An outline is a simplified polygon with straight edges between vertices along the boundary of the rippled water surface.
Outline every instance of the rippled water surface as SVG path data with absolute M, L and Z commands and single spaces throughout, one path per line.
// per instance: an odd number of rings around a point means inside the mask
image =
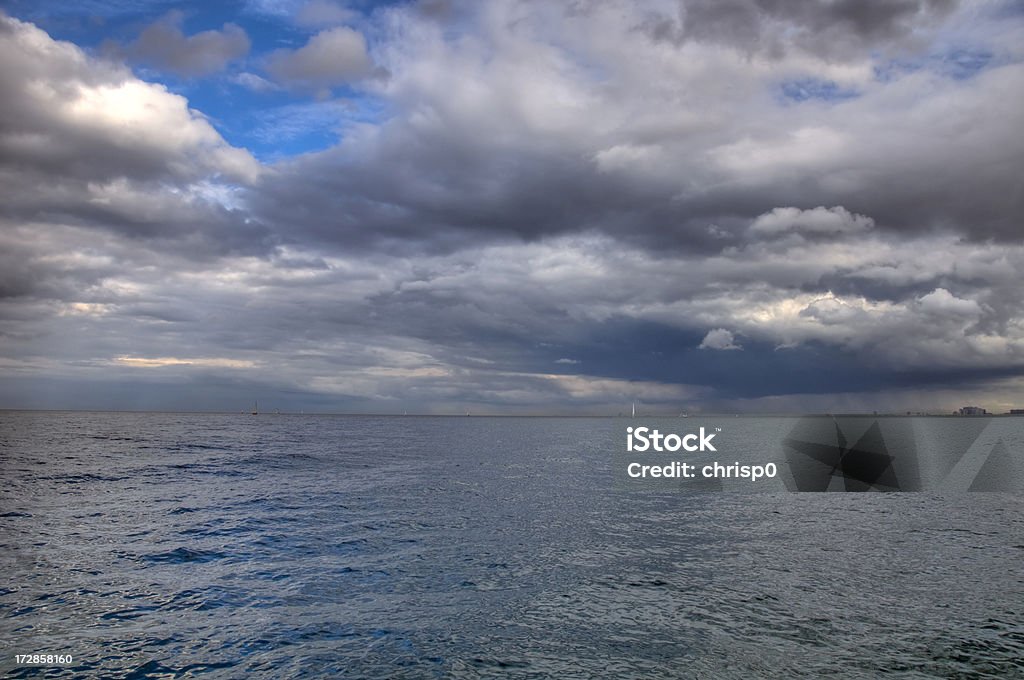
M 12 677 L 597 677 L 878 677 L 1024 677 L 1024 503 L 1019 495 L 713 493 L 622 489 L 612 472 L 611 452 L 621 448 L 623 420 L 610 419 L 273 416 L 0 412 L 2 470 L 0 556 L 0 671 Z M 46 669 L 15 664 L 14 654 L 72 654 L 73 663 Z

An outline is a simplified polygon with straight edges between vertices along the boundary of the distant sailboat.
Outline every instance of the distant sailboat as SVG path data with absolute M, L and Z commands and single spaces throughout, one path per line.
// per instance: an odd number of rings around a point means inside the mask
M 252 415 L 258 415 L 258 401 L 254 401 L 254 406 L 252 411 Z
M 632 404 L 632 417 L 635 418 L 636 416 L 635 400 Z

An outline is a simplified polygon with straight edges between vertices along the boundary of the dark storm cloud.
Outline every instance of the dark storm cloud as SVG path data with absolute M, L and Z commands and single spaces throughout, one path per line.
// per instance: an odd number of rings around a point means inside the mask
M 528 239 L 584 230 L 601 230 L 631 238 L 640 225 L 678 226 L 686 217 L 682 209 L 674 209 L 668 196 L 655 196 L 641 187 L 630 186 L 595 172 L 590 162 L 569 156 L 478 147 L 458 149 L 468 141 L 454 130 L 447 140 L 435 137 L 412 140 L 412 146 L 398 140 L 372 151 L 372 157 L 353 159 L 340 150 L 279 166 L 279 172 L 251 190 L 249 204 L 262 221 L 288 226 L 288 235 L 336 249 L 371 249 L 385 245 L 402 250 L 452 251 L 477 242 Z
M 781 57 L 788 48 L 797 47 L 825 56 L 848 56 L 878 45 L 892 46 L 911 36 L 917 27 L 939 21 L 949 14 L 957 4 L 955 0 L 710 0 L 687 0 L 679 4 L 678 18 L 663 16 L 649 18 L 644 25 L 653 37 L 678 43 L 688 40 L 720 43 L 751 52 L 761 52 L 774 57 Z
M 115 361 L 107 372 L 174 375 L 186 370 L 202 386 L 201 369 L 179 364 L 159 368 L 161 356 L 254 362 L 252 371 L 226 363 L 222 370 L 202 369 L 212 377 L 226 372 L 245 382 L 251 376 L 335 396 L 336 403 L 355 404 L 361 399 L 386 406 L 415 394 L 447 404 L 480 401 L 498 405 L 552 403 L 599 404 L 636 397 L 647 403 L 693 404 L 762 398 L 778 394 L 780 384 L 789 395 L 888 390 L 1019 375 L 1020 355 L 998 353 L 987 359 L 972 352 L 971 343 L 988 336 L 960 333 L 985 313 L 981 306 L 945 291 L 908 298 L 897 305 L 874 307 L 863 301 L 807 295 L 794 305 L 785 285 L 814 277 L 801 259 L 784 268 L 764 254 L 755 259 L 739 254 L 728 261 L 678 260 L 653 261 L 637 251 L 619 256 L 601 245 L 567 242 L 525 247 L 500 246 L 481 252 L 410 261 L 388 259 L 301 263 L 297 257 L 285 269 L 248 260 L 223 264 L 218 270 L 155 281 L 164 304 L 153 308 L 151 294 L 100 290 L 67 306 L 60 320 L 22 322 L 33 349 L 40 348 L 33 327 L 89 327 L 88 340 L 75 340 L 74 351 L 82 357 L 154 357 L 153 366 Z M 698 349 L 707 329 L 729 327 L 742 349 L 725 353 Z M 724 287 L 718 292 L 704 280 L 709 270 L 729 270 L 713 283 Z M 585 366 L 587 385 L 572 383 Z M 556 365 L 562 357 L 572 357 L 579 365 Z M 137 284 L 147 282 L 142 272 L 131 277 Z M 775 279 L 775 288 L 752 282 Z M 826 250 L 806 254 L 820 261 Z M 681 391 L 664 391 L 674 383 Z
M 73 245 L 68 241 L 42 238 L 30 229 L 16 229 L 0 222 L 3 229 L 0 241 L 0 298 L 38 297 L 59 300 L 73 299 L 84 289 L 100 283 L 103 279 L 116 273 L 120 268 L 111 261 L 85 259 L 58 261 L 53 256 L 55 251 Z

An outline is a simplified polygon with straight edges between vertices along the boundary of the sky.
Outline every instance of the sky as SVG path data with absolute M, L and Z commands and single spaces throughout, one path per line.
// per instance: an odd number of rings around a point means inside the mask
M 971 403 L 999 412 L 1024 405 L 1024 2 L 1008 0 L 801 0 L 473 1 L 251 0 L 220 2 L 6 0 L 0 4 L 0 407 L 207 411 L 267 410 L 358 413 L 601 414 L 705 412 L 761 413 L 949 410 Z

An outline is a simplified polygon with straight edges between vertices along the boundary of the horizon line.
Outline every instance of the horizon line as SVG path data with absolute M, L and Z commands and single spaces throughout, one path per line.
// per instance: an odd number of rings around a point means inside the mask
M 384 413 L 378 412 L 284 411 L 278 410 L 255 413 L 245 410 L 189 410 L 139 409 L 22 408 L 12 407 L 0 407 L 0 412 L 41 413 L 88 413 L 133 414 L 202 415 L 242 415 L 250 418 L 276 416 L 307 416 L 425 418 L 617 418 L 632 420 L 646 418 L 665 418 L 678 419 L 720 417 L 761 417 L 784 418 L 807 417 L 919 417 L 968 418 L 995 417 L 1024 417 L 1024 413 L 1005 412 L 1001 413 L 963 414 L 952 412 L 923 411 L 825 412 L 747 412 L 725 411 L 693 412 L 682 414 L 651 413 L 632 416 L 626 412 L 614 414 L 584 413 L 545 414 L 517 413 Z

